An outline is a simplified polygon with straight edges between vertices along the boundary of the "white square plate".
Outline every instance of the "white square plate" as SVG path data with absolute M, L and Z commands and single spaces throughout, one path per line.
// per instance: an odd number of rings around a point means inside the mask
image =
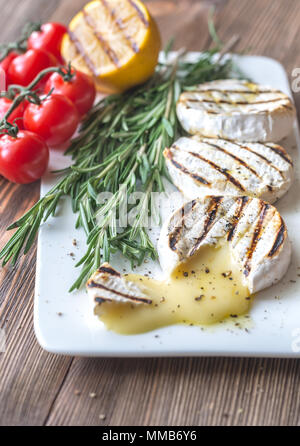
M 74 230 L 75 217 L 72 213 L 70 204 L 66 198 L 60 209 L 58 216 L 44 224 L 39 233 L 35 304 L 35 329 L 38 340 L 42 347 L 50 352 L 69 355 L 96 356 L 258 356 L 281 357 L 300 357 L 300 216 L 299 159 L 300 141 L 298 128 L 295 123 L 294 133 L 282 143 L 287 149 L 295 163 L 295 181 L 289 192 L 276 205 L 286 221 L 293 247 L 292 263 L 286 276 L 278 285 L 259 293 L 254 301 L 247 328 L 238 328 L 231 322 L 204 329 L 194 326 L 174 325 L 143 334 L 126 336 L 116 334 L 106 330 L 103 324 L 93 315 L 85 289 L 69 295 L 68 290 L 80 271 L 73 266 L 85 251 L 85 237 L 82 231 Z M 238 65 L 245 74 L 256 82 L 269 85 L 291 95 L 287 76 L 282 66 L 276 61 L 268 58 L 256 56 L 237 57 Z M 52 155 L 49 171 L 62 167 L 68 160 L 55 151 Z M 41 195 L 45 194 L 57 181 L 51 174 L 47 174 L 42 183 Z M 127 263 L 115 260 L 111 261 L 116 268 L 128 267 Z M 137 270 L 142 273 L 150 269 L 148 264 Z M 73 246 L 73 239 L 77 239 L 77 246 Z M 191 53 L 190 57 L 195 57 L 198 53 Z

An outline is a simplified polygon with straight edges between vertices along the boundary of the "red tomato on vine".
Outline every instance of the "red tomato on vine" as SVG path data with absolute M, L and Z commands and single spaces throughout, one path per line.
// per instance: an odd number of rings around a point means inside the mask
M 29 49 L 29 50 L 13 59 L 8 68 L 8 74 L 10 83 L 25 86 L 29 85 L 38 74 L 43 70 L 50 67 L 57 65 L 57 59 L 51 54 L 43 50 L 39 49 Z M 45 84 L 49 76 L 45 76 L 43 80 L 39 85 L 39 88 L 42 88 Z
M 44 140 L 39 136 L 31 132 L 20 130 L 16 137 L 6 134 L 0 135 L 0 174 L 10 181 L 22 184 L 30 183 L 40 179 L 46 170 L 49 159 L 49 150 Z
M 27 41 L 28 49 L 41 49 L 46 51 L 54 55 L 58 59 L 60 63 L 64 63 L 61 55 L 60 50 L 62 39 L 64 35 L 67 31 L 67 27 L 60 23 L 54 23 L 46 23 L 42 25 L 39 31 L 34 31 L 30 36 Z
M 26 129 L 36 133 L 42 137 L 49 146 L 58 146 L 69 140 L 74 133 L 79 123 L 79 115 L 77 110 L 73 103 L 68 98 L 61 95 L 53 94 L 39 104 L 30 103 L 27 107 L 24 114 L 24 125 Z
M 87 113 L 93 105 L 96 95 L 96 91 L 94 83 L 92 78 L 86 74 L 77 70 L 76 71 L 72 70 L 73 74 L 72 78 L 68 81 L 65 81 L 62 76 L 58 73 L 53 73 L 48 80 L 45 87 L 45 93 L 48 94 L 52 89 L 54 94 L 61 94 L 69 98 L 73 102 L 81 116 Z

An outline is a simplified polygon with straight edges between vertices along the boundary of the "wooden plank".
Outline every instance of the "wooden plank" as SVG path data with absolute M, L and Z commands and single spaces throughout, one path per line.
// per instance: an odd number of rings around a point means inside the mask
M 267 0 L 253 0 L 250 2 L 235 0 L 230 0 L 226 5 L 222 11 L 217 17 L 216 25 L 221 38 L 225 41 L 229 39 L 233 34 L 238 34 L 242 37 L 236 50 L 250 54 L 264 55 L 276 59 L 283 64 L 288 74 L 290 80 L 292 80 L 292 72 L 295 67 L 300 67 L 299 39 L 298 34 L 300 15 L 299 1 L 295 0 L 274 0 L 271 2 Z M 300 95 L 296 94 L 294 98 L 297 106 L 298 114 L 300 118 Z
M 62 0 L 52 0 L 48 1 L 42 0 L 28 0 L 24 1 L 12 0 L 0 0 L 1 13 L 0 18 L 1 39 L 1 43 L 12 41 L 17 37 L 19 37 L 24 24 L 30 22 L 44 22 L 49 19 L 49 17 Z
M 48 354 L 39 347 L 36 341 L 33 328 L 33 301 L 35 274 L 36 255 L 35 249 L 26 257 L 21 259 L 15 269 L 9 266 L 4 268 L 0 267 L 0 326 L 5 328 L 7 338 L 6 343 L 6 352 L 0 355 L 0 425 L 42 425 L 47 417 L 56 396 L 65 377 L 73 358 L 64 358 Z M 1 14 L 0 18 L 1 42 L 13 40 L 18 36 L 24 24 L 30 21 L 46 20 L 58 4 L 60 0 L 52 0 L 48 2 L 42 2 L 38 0 L 27 0 L 23 2 L 14 0 L 0 2 Z M 22 186 L 13 185 L 1 178 L 0 183 L 0 247 L 6 242 L 11 234 L 4 230 L 11 222 L 18 218 L 35 203 L 39 196 L 39 183 Z
M 209 358 L 153 359 L 90 359 L 76 358 L 71 368 L 48 421 L 49 425 L 185 425 L 269 425 L 300 424 L 299 411 L 299 361 L 279 360 Z
M 6 353 L 0 355 L 0 424 L 19 425 L 33 424 L 62 425 L 131 425 L 194 425 L 254 425 L 300 425 L 299 361 L 287 360 L 205 358 L 157 359 L 93 359 L 60 357 L 43 352 L 37 344 L 33 333 L 32 312 L 32 300 L 34 287 L 35 251 L 27 257 L 22 259 L 14 271 L 10 267 L 0 270 L 0 316 L 1 326 L 5 326 L 8 337 Z M 300 66 L 297 35 L 300 12 L 297 0 L 253 0 L 249 2 L 237 0 L 221 1 L 151 1 L 147 2 L 161 29 L 164 42 L 175 34 L 177 48 L 182 46 L 198 51 L 210 44 L 206 23 L 208 10 L 212 3 L 217 4 L 217 23 L 221 38 L 227 41 L 235 32 L 242 36 L 239 49 L 251 48 L 251 52 L 277 58 L 284 63 L 290 73 L 294 67 Z M 28 19 L 53 19 L 67 22 L 86 1 L 80 0 L 53 0 L 46 2 L 38 0 L 29 0 L 25 2 L 0 0 L 2 40 L 11 39 Z M 38 198 L 38 184 L 18 187 L 1 180 L 0 185 L 0 246 L 8 239 L 8 234 L 3 232 L 6 225 L 24 212 Z M 297 94 L 296 101 L 300 105 Z
M 5 353 L 0 354 L 0 368 L 1 372 L 0 385 L 1 398 L 0 409 L 0 425 L 42 425 L 47 417 L 49 412 L 71 364 L 72 358 L 51 355 L 42 350 L 36 342 L 33 326 L 33 298 L 35 275 L 35 249 L 28 257 L 26 262 L 22 261 L 19 265 L 18 271 L 14 273 L 10 272 L 11 284 L 9 279 L 5 280 L 8 288 L 1 286 L 1 294 L 9 296 L 1 307 L 1 324 L 5 329 L 7 340 L 7 347 Z

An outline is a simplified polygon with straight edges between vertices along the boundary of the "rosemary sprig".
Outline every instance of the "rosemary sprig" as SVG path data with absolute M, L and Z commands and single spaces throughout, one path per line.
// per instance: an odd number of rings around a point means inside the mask
M 166 175 L 162 151 L 182 132 L 176 118 L 176 102 L 181 91 L 199 83 L 232 75 L 233 66 L 230 58 L 216 58 L 216 53 L 220 49 L 217 48 L 203 52 L 195 63 L 187 62 L 181 54 L 171 63 L 159 64 L 153 77 L 145 84 L 123 94 L 109 96 L 100 101 L 92 110 L 81 126 L 79 135 L 72 143 L 67 152 L 73 158 L 73 163 L 70 167 L 57 172 L 63 175 L 59 182 L 30 210 L 19 220 L 7 229 L 18 229 L 0 253 L 4 265 L 9 261 L 15 263 L 23 247 L 25 255 L 32 245 L 40 225 L 55 213 L 61 198 L 66 195 L 71 196 L 73 212 L 78 215 L 76 227 L 83 227 L 87 237 L 87 251 L 77 265 L 82 267 L 81 273 L 70 291 L 79 288 L 89 275 L 104 261 L 108 261 L 112 253 L 118 250 L 134 263 L 141 263 L 146 256 L 156 257 L 156 251 L 148 236 L 144 223 L 151 213 L 149 197 L 153 191 L 163 191 L 162 177 Z M 127 224 L 123 227 L 118 227 L 117 222 L 123 215 L 122 207 L 126 198 L 124 192 L 131 193 L 140 190 L 144 192 L 143 198 L 136 207 L 134 220 L 132 225 Z M 105 202 L 99 202 L 98 196 L 102 192 L 110 192 L 112 196 Z

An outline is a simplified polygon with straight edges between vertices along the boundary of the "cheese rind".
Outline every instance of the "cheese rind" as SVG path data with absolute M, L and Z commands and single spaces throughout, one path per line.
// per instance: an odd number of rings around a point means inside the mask
M 192 90 L 182 93 L 177 104 L 177 116 L 183 127 L 189 133 L 211 137 L 226 138 L 239 141 L 250 142 L 258 141 L 262 142 L 271 141 L 276 142 L 281 140 L 291 132 L 296 114 L 296 109 L 288 96 L 278 90 L 241 80 L 229 79 L 227 80 L 218 80 L 201 84 L 197 86 Z

